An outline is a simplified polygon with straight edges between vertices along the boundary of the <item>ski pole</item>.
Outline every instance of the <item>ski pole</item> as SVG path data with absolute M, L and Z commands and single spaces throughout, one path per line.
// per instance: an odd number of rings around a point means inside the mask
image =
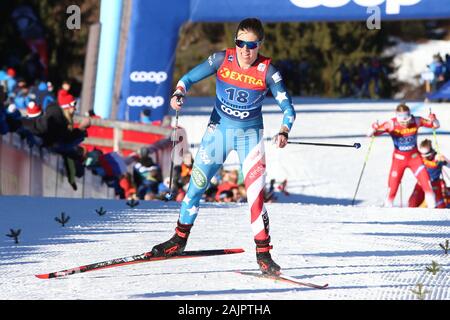
M 353 145 L 341 144 L 320 143 L 316 143 L 300 142 L 289 142 L 289 141 L 286 143 L 290 144 L 307 145 L 322 146 L 341 147 L 349 147 L 358 149 L 362 146 L 361 145 L 360 143 L 354 143 Z
M 172 134 L 172 142 L 171 161 L 170 171 L 169 184 L 169 192 L 165 197 L 167 201 L 171 200 L 173 196 L 172 191 L 173 170 L 174 168 L 174 153 L 176 142 L 176 133 L 178 126 L 179 111 L 177 109 L 176 112 L 175 125 Z
M 441 186 L 441 190 L 442 194 L 444 197 L 445 200 L 446 196 L 445 180 L 444 175 L 445 173 L 444 168 L 442 168 L 440 177 L 444 182 L 443 186 L 442 184 Z M 436 147 L 437 154 L 440 154 L 439 145 L 437 139 L 437 134 L 433 124 L 433 130 L 432 128 L 433 134 L 434 143 Z M 432 113 L 431 106 L 429 109 L 430 114 Z
M 353 207 L 356 197 L 360 184 L 368 159 L 370 153 L 374 140 L 375 136 L 372 136 L 371 139 L 365 159 L 361 172 L 359 178 L 357 185 L 352 201 L 352 205 Z
M 440 154 L 439 145 L 437 139 L 437 134 L 433 124 L 433 135 L 434 141 L 436 148 L 437 153 Z M 431 115 L 432 112 L 431 107 L 429 109 Z

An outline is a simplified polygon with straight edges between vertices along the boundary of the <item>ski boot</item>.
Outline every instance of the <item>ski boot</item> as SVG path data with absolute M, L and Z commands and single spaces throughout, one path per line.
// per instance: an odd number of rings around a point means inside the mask
M 277 275 L 281 274 L 281 267 L 274 262 L 269 251 L 274 247 L 269 245 L 270 241 L 270 237 L 266 240 L 255 240 L 256 246 L 256 256 L 259 267 L 263 274 L 272 275 Z
M 154 246 L 151 251 L 153 257 L 168 257 L 177 255 L 182 253 L 186 246 L 188 237 L 191 229 L 193 225 L 191 224 L 182 224 L 178 221 L 175 229 L 175 233 L 172 238 L 167 241 L 160 244 Z

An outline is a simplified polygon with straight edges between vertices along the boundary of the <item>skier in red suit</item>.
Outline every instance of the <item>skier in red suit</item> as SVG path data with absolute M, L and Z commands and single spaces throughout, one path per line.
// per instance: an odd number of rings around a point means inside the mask
M 435 196 L 436 204 L 436 208 L 444 209 L 447 206 L 445 200 L 446 187 L 445 182 L 442 178 L 442 171 L 444 166 L 450 167 L 449 159 L 435 151 L 432 146 L 431 140 L 426 139 L 421 142 L 419 147 L 419 151 L 421 155 L 427 171 L 430 177 L 431 183 Z M 409 199 L 409 207 L 419 207 L 422 203 L 424 199 L 424 192 L 420 184 L 417 183 Z
M 369 136 L 377 136 L 387 132 L 392 137 L 394 145 L 394 149 L 388 183 L 388 195 L 384 205 L 391 208 L 406 168 L 411 170 L 421 186 L 424 192 L 428 208 L 436 208 L 435 196 L 430 182 L 430 178 L 417 147 L 417 135 L 420 127 L 435 128 L 439 128 L 439 122 L 434 114 L 430 114 L 428 119 L 412 115 L 408 106 L 404 104 L 399 104 L 396 109 L 396 117 L 393 118 L 381 124 L 377 122 L 373 124 Z

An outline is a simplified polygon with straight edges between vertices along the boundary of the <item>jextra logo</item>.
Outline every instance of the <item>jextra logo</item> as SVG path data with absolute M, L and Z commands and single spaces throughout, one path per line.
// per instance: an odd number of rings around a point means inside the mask
M 263 86 L 263 81 L 254 77 L 234 71 L 230 71 L 227 67 L 224 67 L 219 70 L 219 75 L 224 79 L 229 79 L 253 85 L 259 86 Z
M 156 72 L 152 71 L 148 72 L 142 71 L 135 71 L 130 74 L 130 77 L 131 81 L 136 82 L 154 82 L 158 84 L 159 84 L 167 80 L 168 77 L 166 72 Z
M 221 105 L 221 107 L 222 111 L 231 116 L 233 116 L 241 119 L 242 120 L 246 118 L 251 114 L 247 111 L 242 112 L 238 110 L 234 110 L 223 105 Z
M 397 129 L 394 130 L 395 133 L 403 135 L 407 135 L 414 134 L 416 133 L 418 129 L 417 127 L 412 127 L 414 128 Z
M 140 107 L 144 107 L 142 106 L 148 107 L 157 108 L 163 105 L 164 103 L 164 98 L 160 96 L 152 97 L 154 96 L 129 96 L 127 99 L 127 103 L 129 106 Z
M 293 4 L 299 7 L 304 8 L 314 8 L 322 5 L 326 7 L 333 8 L 342 7 L 346 5 L 351 1 L 360 6 L 365 7 L 371 7 L 378 6 L 386 2 L 386 14 L 399 14 L 401 6 L 411 6 L 417 4 L 423 0 L 290 0 Z

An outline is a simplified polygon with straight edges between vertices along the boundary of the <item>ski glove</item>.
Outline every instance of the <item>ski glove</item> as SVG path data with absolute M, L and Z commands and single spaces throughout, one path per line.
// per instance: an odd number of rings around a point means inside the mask
M 179 111 L 181 108 L 184 102 L 185 92 L 182 89 L 178 88 L 177 88 L 173 94 L 170 103 L 172 109 Z

